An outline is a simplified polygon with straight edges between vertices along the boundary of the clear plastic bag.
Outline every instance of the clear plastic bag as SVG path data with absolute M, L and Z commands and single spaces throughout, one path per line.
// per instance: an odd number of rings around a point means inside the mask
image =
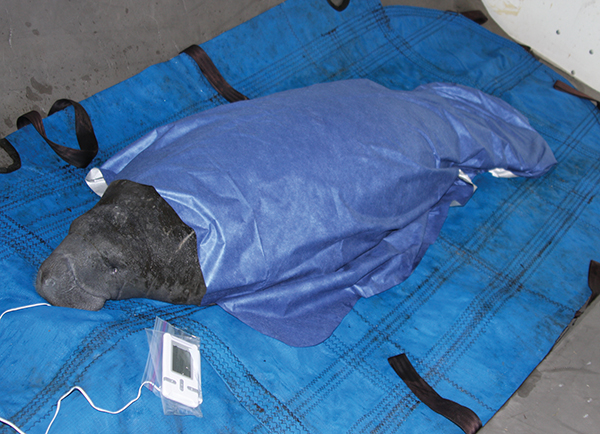
M 161 398 L 165 415 L 189 415 L 202 417 L 200 405 L 202 401 L 200 356 L 199 348 L 200 339 L 177 328 L 157 317 L 153 330 L 146 329 L 150 350 L 143 378 L 143 382 L 153 393 Z

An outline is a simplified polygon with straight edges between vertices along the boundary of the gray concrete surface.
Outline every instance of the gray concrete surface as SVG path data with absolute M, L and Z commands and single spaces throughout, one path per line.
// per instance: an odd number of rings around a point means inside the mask
M 45 114 L 55 100 L 64 97 L 79 101 L 136 74 L 148 66 L 169 59 L 191 44 L 204 42 L 278 4 L 282 0 L 170 0 L 162 2 L 151 0 L 137 0 L 81 2 L 66 0 L 4 0 L 0 10 L 0 138 L 15 130 L 15 122 L 19 115 L 33 109 Z M 482 434 L 515 433 L 600 433 L 600 361 L 600 308 L 597 301 L 563 337 L 553 350 L 503 408 L 482 430 Z M 383 5 L 404 4 L 461 12 L 481 7 L 481 0 L 383 0 Z M 483 26 L 506 37 L 494 22 L 488 22 Z
M 565 334 L 546 358 L 534 371 L 513 396 L 488 424 L 480 432 L 484 434 L 496 433 L 533 434 L 600 433 L 600 365 L 598 344 L 600 333 L 600 310 L 596 300 Z
M 282 0 L 171 0 L 162 2 L 151 0 L 127 0 L 114 2 L 110 0 L 85 1 L 55 0 L 4 0 L 0 6 L 0 137 L 4 137 L 15 130 L 18 116 L 31 110 L 37 110 L 45 116 L 54 101 L 62 97 L 79 101 L 130 77 L 151 65 L 171 58 L 190 45 L 204 42 L 282 2 Z

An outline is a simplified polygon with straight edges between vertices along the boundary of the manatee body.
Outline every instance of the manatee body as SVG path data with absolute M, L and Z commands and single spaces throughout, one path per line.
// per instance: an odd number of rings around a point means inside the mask
M 451 205 L 464 205 L 475 192 L 470 179 L 481 172 L 494 171 L 528 177 L 544 175 L 556 162 L 548 145 L 517 111 L 504 102 L 474 89 L 436 82 L 408 91 L 395 91 L 366 80 L 342 80 L 272 94 L 260 98 L 223 105 L 157 128 L 116 154 L 98 168 L 109 187 L 97 206 L 74 222 L 69 235 L 40 268 L 36 290 L 53 304 L 99 310 L 107 299 L 150 298 L 177 304 L 217 305 L 252 328 L 294 346 L 312 346 L 327 338 L 361 297 L 371 297 L 400 283 L 410 275 L 440 231 Z
M 175 212 L 153 187 L 126 180 L 119 180 L 111 183 L 101 199 L 92 209 L 73 221 L 67 236 L 51 255 L 43 262 L 37 274 L 36 287 L 38 293 L 54 305 L 91 310 L 100 310 L 108 299 L 147 298 L 178 304 L 200 304 L 206 289 L 197 254 L 197 241 L 195 232 L 179 218 Z

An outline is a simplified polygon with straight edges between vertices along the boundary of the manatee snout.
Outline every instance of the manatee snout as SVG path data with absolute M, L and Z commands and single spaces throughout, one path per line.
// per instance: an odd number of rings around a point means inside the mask
M 77 308 L 95 311 L 101 309 L 104 305 L 106 298 L 93 294 L 79 282 L 74 271 L 76 266 L 73 262 L 72 257 L 63 253 L 59 250 L 56 250 L 43 262 L 37 274 L 36 283 L 36 289 L 38 293 L 53 305 L 67 307 Z
M 167 202 L 152 187 L 125 180 L 118 180 L 110 184 L 100 201 L 90 210 L 73 221 L 67 236 L 51 255 L 43 262 L 37 274 L 36 291 L 53 305 L 91 310 L 100 310 L 107 299 L 117 300 L 131 298 L 148 298 L 178 304 L 200 304 L 206 291 L 206 287 L 199 263 L 195 232 L 181 220 Z

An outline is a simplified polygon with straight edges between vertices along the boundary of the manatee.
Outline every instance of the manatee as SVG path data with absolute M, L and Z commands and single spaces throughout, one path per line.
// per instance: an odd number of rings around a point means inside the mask
M 375 296 L 407 279 L 436 238 L 452 205 L 464 205 L 474 193 L 473 176 L 488 171 L 501 176 L 541 176 L 557 163 L 550 148 L 524 117 L 503 101 L 474 89 L 452 84 L 433 83 L 408 91 L 396 91 L 366 80 L 344 80 L 285 91 L 200 112 L 153 130 L 111 157 L 98 168 L 98 194 L 109 185 L 98 205 L 73 223 L 69 235 L 40 268 L 36 290 L 53 304 L 99 310 L 107 299 L 150 298 L 177 304 L 216 305 L 252 328 L 293 346 L 313 346 L 328 337 L 360 298 Z
M 42 264 L 37 274 L 36 291 L 53 305 L 99 311 L 104 305 L 106 300 L 116 300 L 132 298 L 148 298 L 178 304 L 200 304 L 206 292 L 206 287 L 198 259 L 196 233 L 180 219 L 173 209 L 152 187 L 127 180 L 118 180 L 111 183 L 102 197 L 94 207 L 73 221 L 67 236 Z

